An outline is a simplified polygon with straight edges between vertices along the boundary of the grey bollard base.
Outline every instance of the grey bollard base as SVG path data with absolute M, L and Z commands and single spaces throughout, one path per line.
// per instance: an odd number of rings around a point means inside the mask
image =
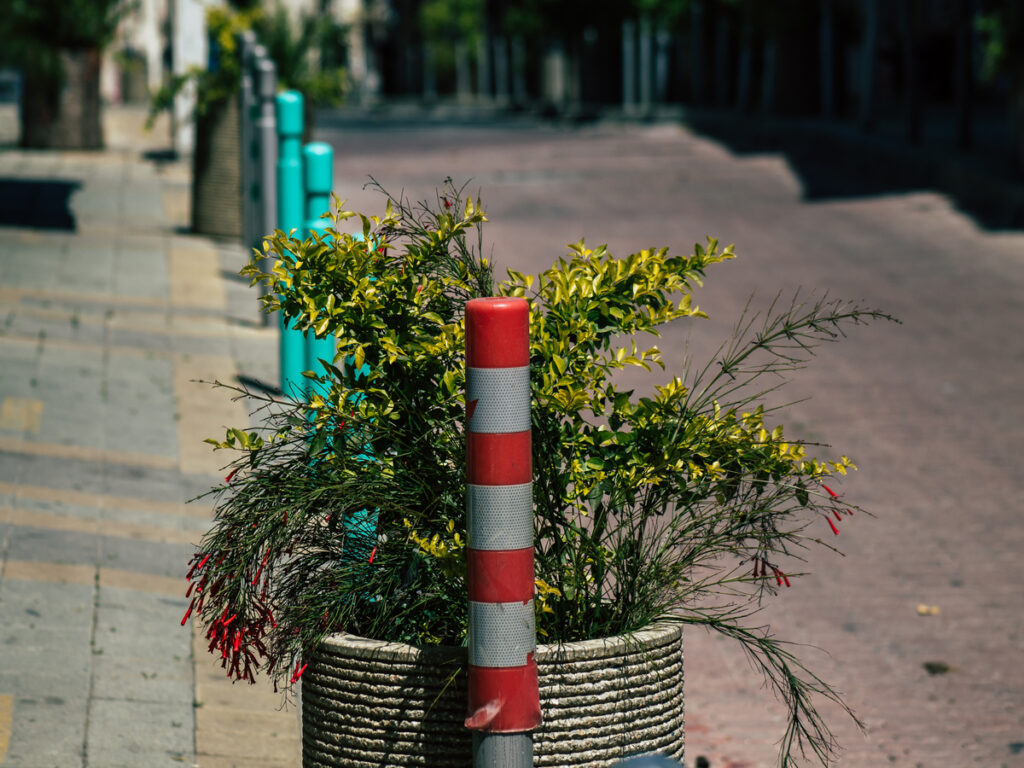
M 473 768 L 533 768 L 533 733 L 495 733 L 473 732 Z
M 680 763 L 668 757 L 658 754 L 636 755 L 613 764 L 612 768 L 681 768 Z

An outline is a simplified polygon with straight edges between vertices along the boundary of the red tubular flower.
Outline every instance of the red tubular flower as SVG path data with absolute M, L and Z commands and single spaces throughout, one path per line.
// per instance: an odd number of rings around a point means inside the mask
M 823 484 L 822 487 L 829 493 L 832 498 L 838 498 L 838 494 L 836 493 L 826 485 Z
M 783 579 L 782 574 L 780 570 L 773 566 L 773 571 L 777 581 L 777 585 L 780 586 L 783 584 Z
M 268 549 L 264 556 L 260 566 L 252 582 L 252 586 L 256 586 L 262 573 L 262 571 L 266 564 L 268 560 L 270 552 L 270 547 Z
M 300 669 L 297 662 L 295 671 L 292 676 L 291 681 L 294 684 L 300 679 L 308 664 L 304 664 Z
M 368 563 L 371 564 L 373 563 L 375 556 L 377 552 L 377 547 L 375 546 L 371 552 L 370 557 L 369 555 Z
M 186 577 L 189 581 L 197 572 L 201 571 L 210 557 L 209 553 L 204 557 L 202 559 L 198 564 L 194 561 L 200 556 L 198 554 L 193 557 L 192 562 L 193 563 L 186 575 Z
M 836 519 L 837 520 L 841 520 L 841 515 L 838 509 L 833 509 L 833 513 Z
M 788 588 L 791 586 L 790 582 L 788 578 L 785 574 L 780 571 L 780 573 L 784 582 L 786 587 Z
M 830 517 L 825 516 L 832 530 L 835 535 L 839 535 L 839 530 Z
M 181 626 L 185 625 L 192 613 L 195 602 L 194 598 L 193 600 L 183 617 L 181 621 Z
M 225 483 L 229 485 L 237 473 L 241 467 L 237 467 L 231 471 L 225 478 Z

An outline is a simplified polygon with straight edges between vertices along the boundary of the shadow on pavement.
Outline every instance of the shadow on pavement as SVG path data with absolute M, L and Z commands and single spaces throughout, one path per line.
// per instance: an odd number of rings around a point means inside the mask
M 958 154 L 951 149 L 938 146 L 912 146 L 892 137 L 860 134 L 853 126 L 810 121 L 750 118 L 708 110 L 695 110 L 687 114 L 685 122 L 693 130 L 724 145 L 735 154 L 781 153 L 802 184 L 805 199 L 818 200 L 875 196 L 933 189 L 950 196 L 955 206 L 987 229 L 1024 229 L 1024 179 L 1013 169 L 1012 156 L 1007 147 L 1004 158 L 991 151 Z
M 244 374 L 238 374 L 237 380 L 241 386 L 247 389 L 261 392 L 264 394 L 277 397 L 282 395 L 282 390 L 277 386 L 255 377 Z
M 74 231 L 76 227 L 75 219 L 69 207 L 70 198 L 73 193 L 82 187 L 81 182 L 73 181 L 0 178 L 0 226 L 10 226 Z

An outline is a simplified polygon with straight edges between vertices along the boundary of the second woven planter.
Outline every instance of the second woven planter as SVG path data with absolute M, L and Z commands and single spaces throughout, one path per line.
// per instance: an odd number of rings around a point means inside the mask
M 328 638 L 310 661 L 302 686 L 303 765 L 307 768 L 400 768 L 420 766 L 435 768 L 466 768 L 472 764 L 472 734 L 463 726 L 467 705 L 465 648 L 420 648 L 339 634 Z M 656 752 L 683 761 L 683 658 L 681 625 L 667 622 L 626 636 L 558 645 L 538 645 L 536 653 L 543 723 L 534 734 L 534 765 L 538 768 L 604 768 L 629 755 Z

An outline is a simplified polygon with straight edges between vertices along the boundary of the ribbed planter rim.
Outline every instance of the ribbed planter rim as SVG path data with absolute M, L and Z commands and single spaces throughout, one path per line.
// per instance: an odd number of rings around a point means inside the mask
M 420 647 L 341 633 L 327 637 L 310 660 L 310 667 L 303 679 L 303 764 L 309 768 L 415 768 L 463 768 L 471 764 L 470 734 L 463 726 L 466 703 L 466 647 L 443 646 Z M 663 620 L 643 629 L 608 638 L 536 646 L 542 712 L 545 719 L 534 734 L 534 765 L 540 768 L 605 768 L 632 754 L 656 751 L 681 761 L 684 755 L 682 624 Z
M 662 640 L 667 644 L 678 638 L 683 623 L 672 621 L 660 621 L 646 628 L 610 637 L 564 643 L 538 644 L 534 658 L 539 662 L 570 656 L 574 660 L 602 657 L 623 652 L 643 652 L 644 646 Z M 415 646 L 399 642 L 376 640 L 342 632 L 329 635 L 324 641 L 321 651 L 326 650 L 332 645 L 344 646 L 349 655 L 375 660 L 407 661 L 413 663 L 439 658 L 449 659 L 466 649 L 458 646 Z

